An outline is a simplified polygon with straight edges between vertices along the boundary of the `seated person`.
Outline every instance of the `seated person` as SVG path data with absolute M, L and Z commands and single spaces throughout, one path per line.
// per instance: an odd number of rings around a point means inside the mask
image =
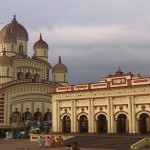
M 53 136 L 51 139 L 51 144 L 50 142 L 51 147 L 54 147 L 56 144 L 55 138 Z
M 64 142 L 62 137 L 60 135 L 57 139 L 57 143 L 59 146 L 63 146 Z

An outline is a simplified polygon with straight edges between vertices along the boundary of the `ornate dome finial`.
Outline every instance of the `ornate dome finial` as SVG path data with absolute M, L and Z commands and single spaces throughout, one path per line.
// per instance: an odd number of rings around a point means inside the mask
M 59 63 L 61 63 L 61 56 L 59 56 Z
M 42 40 L 42 34 L 40 32 L 40 40 Z
M 16 15 L 14 15 L 14 17 L 12 21 L 12 22 L 16 22 Z
M 40 49 L 38 48 L 43 49 L 47 49 L 48 51 L 48 45 L 42 38 L 42 34 L 40 32 L 40 38 L 34 45 L 33 49 L 35 50 L 36 49 Z
M 53 73 L 68 73 L 68 69 L 67 68 L 61 61 L 61 56 L 59 56 L 59 61 L 58 59 L 59 62 L 53 67 L 52 72 Z

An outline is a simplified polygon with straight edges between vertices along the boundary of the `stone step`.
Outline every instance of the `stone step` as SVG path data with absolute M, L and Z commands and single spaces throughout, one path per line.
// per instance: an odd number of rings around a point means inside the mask
M 73 138 L 66 140 L 64 144 L 72 144 L 76 141 L 78 143 L 79 147 L 88 148 L 100 148 L 120 150 L 129 150 L 131 145 L 138 141 L 142 139 L 144 137 L 134 136 L 92 136 L 94 135 L 89 136 L 88 134 L 88 136 L 84 135 L 86 136 L 81 135 L 83 136 L 78 135 Z

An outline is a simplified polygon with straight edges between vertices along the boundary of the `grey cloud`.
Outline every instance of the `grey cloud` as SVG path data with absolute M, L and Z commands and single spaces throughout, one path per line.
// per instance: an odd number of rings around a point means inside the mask
M 0 18 L 4 23 L 10 22 L 14 14 L 16 14 L 18 22 L 22 24 L 27 30 L 29 34 L 29 44 L 28 42 L 29 55 L 33 55 L 33 45 L 39 38 L 39 34 L 42 33 L 44 39 L 49 45 L 49 60 L 53 67 L 58 61 L 58 55 L 62 56 L 62 62 L 67 65 L 69 72 L 70 84 L 97 81 L 103 76 L 114 73 L 120 66 L 125 73 L 131 71 L 134 73 L 140 73 L 145 76 L 149 76 L 150 72 L 149 67 L 150 45 L 150 8 L 149 10 L 150 1 L 146 0 L 145 1 L 137 0 L 89 0 L 46 0 L 43 2 L 42 0 L 36 1 L 38 0 L 15 0 L 12 2 L 9 0 L 1 0 L 1 6 L 0 13 L 6 15 L 1 15 Z

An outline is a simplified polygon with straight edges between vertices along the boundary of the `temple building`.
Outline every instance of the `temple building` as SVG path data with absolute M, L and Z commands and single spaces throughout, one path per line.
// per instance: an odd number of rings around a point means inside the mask
M 150 77 L 142 78 L 139 74 L 137 75 L 132 74 L 131 72 L 127 73 L 122 72 L 120 68 L 115 74 L 111 74 L 104 78 L 100 79 L 100 81 L 96 83 L 70 85 L 62 87 L 58 87 L 54 88 L 52 92 L 53 122 L 54 126 L 53 127 L 53 132 L 60 133 L 82 133 L 113 134 L 139 134 L 150 133 Z
M 26 121 L 30 120 L 39 121 L 52 121 L 52 132 L 57 133 L 78 133 L 117 134 L 139 134 L 150 133 L 150 77 L 141 77 L 139 73 L 136 75 L 130 72 L 125 74 L 120 68 L 115 74 L 111 74 L 106 77 L 102 78 L 98 82 L 85 84 L 68 85 L 68 70 L 65 64 L 63 64 L 60 56 L 59 56 L 57 65 L 51 66 L 49 59 L 49 46 L 43 39 L 42 34 L 40 34 L 38 39 L 33 46 L 33 56 L 28 57 L 28 32 L 16 19 L 15 15 L 11 22 L 3 27 L 0 32 L 0 128 L 16 128 L 25 126 Z M 50 73 L 52 78 L 50 81 Z
M 23 125 L 27 120 L 46 121 L 52 120 L 52 106 L 51 97 L 52 97 L 49 93 L 52 89 L 54 87 L 66 85 L 68 84 L 68 71 L 66 66 L 62 62 L 60 56 L 57 64 L 53 67 L 50 65 L 48 56 L 49 48 L 47 43 L 43 39 L 41 33 L 38 41 L 33 45 L 33 56 L 29 57 L 27 53 L 28 41 L 28 33 L 26 29 L 16 20 L 16 16 L 15 15 L 11 22 L 3 27 L 0 32 L 0 128 L 8 127 L 8 128 L 25 126 Z M 50 69 L 52 69 L 52 80 L 50 80 Z

